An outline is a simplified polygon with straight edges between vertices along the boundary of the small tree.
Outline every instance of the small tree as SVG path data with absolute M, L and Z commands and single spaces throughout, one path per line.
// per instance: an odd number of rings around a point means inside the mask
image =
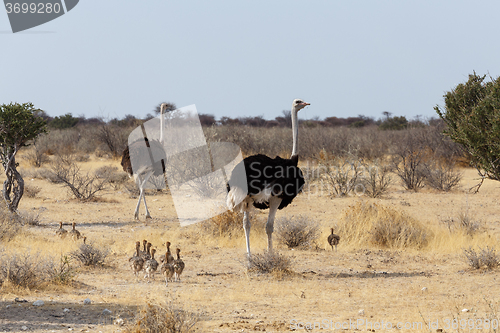
M 0 106 L 0 160 L 6 175 L 6 179 L 3 184 L 3 196 L 9 210 L 13 212 L 17 211 L 18 206 L 24 191 L 24 182 L 22 177 L 17 170 L 17 164 L 15 160 L 15 156 L 21 147 L 26 146 L 28 141 L 34 139 L 41 133 L 46 133 L 46 123 L 44 119 L 38 115 L 42 110 L 35 109 L 32 103 L 11 103 L 7 105 L 4 104 Z
M 477 169 L 483 180 L 487 178 L 500 181 L 500 77 L 484 83 L 486 76 L 479 76 L 474 72 L 465 83 L 457 85 L 452 91 L 446 93 L 444 110 L 437 105 L 434 109 L 447 125 L 444 134 L 448 136 L 454 141 L 462 145 L 471 156 L 471 162 Z

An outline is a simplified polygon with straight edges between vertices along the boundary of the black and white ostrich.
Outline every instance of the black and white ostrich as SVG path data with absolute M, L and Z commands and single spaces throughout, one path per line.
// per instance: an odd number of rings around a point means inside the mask
M 151 218 L 146 202 L 146 199 L 144 193 L 144 187 L 151 176 L 158 176 L 163 175 L 165 171 L 166 155 L 163 144 L 164 111 L 167 105 L 166 103 L 162 103 L 160 109 L 160 136 L 159 140 L 149 140 L 147 136 L 132 143 L 125 148 L 122 154 L 121 164 L 124 171 L 128 173 L 129 177 L 133 176 L 135 181 L 139 188 L 140 193 L 134 215 L 135 219 L 139 219 L 139 210 L 141 199 L 143 199 L 146 212 L 146 219 Z M 132 165 L 131 158 L 134 160 L 134 171 Z
M 250 250 L 249 237 L 251 224 L 249 217 L 249 212 L 252 205 L 260 209 L 269 209 L 269 214 L 266 226 L 266 231 L 268 238 L 268 251 L 273 252 L 272 237 L 276 212 L 288 206 L 301 190 L 305 182 L 301 171 L 298 167 L 298 111 L 310 104 L 296 98 L 293 102 L 291 111 L 293 138 L 293 147 L 290 159 L 284 159 L 280 157 L 271 158 L 262 154 L 246 157 L 243 161 L 246 177 L 242 173 L 237 171 L 243 169 L 236 166 L 228 183 L 227 205 L 229 209 L 242 211 L 244 215 L 243 220 L 243 227 L 245 232 L 247 252 L 249 259 L 251 254 Z

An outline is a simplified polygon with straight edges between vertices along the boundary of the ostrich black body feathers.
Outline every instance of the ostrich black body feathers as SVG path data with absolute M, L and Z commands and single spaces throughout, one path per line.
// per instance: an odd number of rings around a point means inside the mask
M 301 170 L 298 166 L 298 155 L 293 156 L 289 159 L 284 159 L 278 156 L 273 159 L 265 155 L 257 154 L 246 158 L 240 163 L 244 163 L 246 177 L 241 173 L 233 172 L 227 186 L 228 193 L 232 186 L 242 188 L 247 188 L 247 194 L 257 199 L 252 202 L 256 208 L 263 209 L 269 208 L 269 204 L 267 200 L 258 200 L 267 196 L 258 196 L 263 192 L 268 191 L 271 196 L 275 196 L 282 199 L 278 209 L 282 209 L 288 206 L 302 189 L 305 183 L 305 181 Z

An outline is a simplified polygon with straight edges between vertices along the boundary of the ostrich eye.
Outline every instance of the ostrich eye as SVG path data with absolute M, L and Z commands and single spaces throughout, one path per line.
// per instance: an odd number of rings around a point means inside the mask
M 303 101 L 299 100 L 295 103 L 298 104 L 303 103 L 301 102 Z

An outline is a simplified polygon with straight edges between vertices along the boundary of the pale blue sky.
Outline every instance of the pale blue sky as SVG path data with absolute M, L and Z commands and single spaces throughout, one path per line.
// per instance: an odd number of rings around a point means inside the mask
M 364 115 L 379 118 L 384 110 L 411 118 L 417 115 L 428 117 L 436 116 L 432 106 L 443 103 L 443 94 L 462 81 L 474 70 L 479 74 L 500 75 L 499 13 L 500 1 L 352 1 L 166 1 L 82 0 L 74 9 L 56 20 L 20 33 L 12 34 L 6 12 L 0 9 L 0 103 L 30 101 L 53 116 L 71 112 L 75 115 L 114 117 L 122 117 L 127 114 L 143 117 L 162 101 L 172 101 L 179 107 L 196 103 L 198 112 L 230 117 L 262 115 L 269 119 L 279 116 L 284 109 L 289 109 L 294 98 L 302 98 L 312 104 L 298 115 L 302 118 Z

